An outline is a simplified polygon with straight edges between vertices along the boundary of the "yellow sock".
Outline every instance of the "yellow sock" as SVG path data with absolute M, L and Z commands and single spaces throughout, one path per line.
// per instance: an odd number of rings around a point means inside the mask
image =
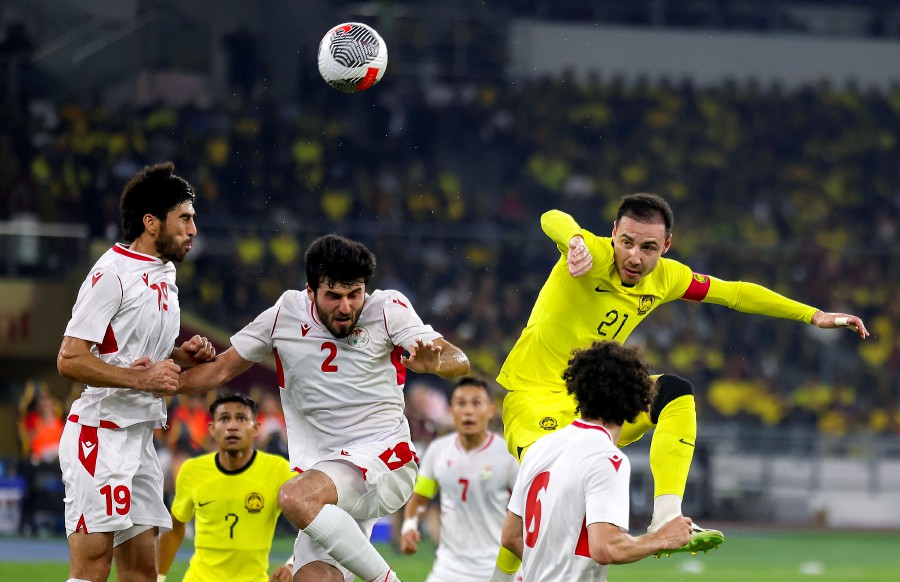
M 683 395 L 669 402 L 660 413 L 658 422 L 652 438 L 649 456 L 650 467 L 654 480 L 654 497 L 670 494 L 683 498 L 694 450 L 697 432 L 695 401 L 693 395 Z
M 521 560 L 505 547 L 501 546 L 500 549 L 497 560 L 497 567 L 503 572 L 507 574 L 515 574 L 518 570 L 521 564 Z

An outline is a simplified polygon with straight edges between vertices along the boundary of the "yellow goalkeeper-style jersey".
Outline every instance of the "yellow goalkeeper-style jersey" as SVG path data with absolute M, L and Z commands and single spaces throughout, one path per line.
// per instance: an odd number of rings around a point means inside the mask
M 229 472 L 219 465 L 216 452 L 187 460 L 182 466 L 177 476 L 175 497 L 171 509 L 173 516 L 183 523 L 195 518 L 195 551 L 184 579 L 185 582 L 218 582 L 225 580 L 264 582 L 268 581 L 269 555 L 277 519 L 280 513 L 277 497 L 281 485 L 294 476 L 286 459 L 256 450 L 249 464 L 239 471 Z
M 750 283 L 725 281 L 691 271 L 689 267 L 675 260 L 660 258 L 656 268 L 634 286 L 624 285 L 615 268 L 612 240 L 607 237 L 599 237 L 580 227 L 571 216 L 552 209 L 541 217 L 541 225 L 545 233 L 556 243 L 561 255 L 540 292 L 525 328 L 502 366 L 497 381 L 509 391 L 526 390 L 545 392 L 566 392 L 562 375 L 574 350 L 588 348 L 594 341 L 609 340 L 623 342 L 650 313 L 662 304 L 678 299 L 709 302 L 724 305 L 743 312 L 775 316 L 809 322 L 816 309 L 786 298 L 766 288 Z M 574 235 L 581 235 L 593 258 L 592 269 L 586 274 L 574 279 L 569 273 L 566 260 L 569 242 Z

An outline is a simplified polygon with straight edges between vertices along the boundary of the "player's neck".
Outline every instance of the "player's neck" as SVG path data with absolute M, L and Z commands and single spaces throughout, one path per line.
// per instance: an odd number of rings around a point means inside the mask
M 161 258 L 158 252 L 157 253 L 155 242 L 146 236 L 146 232 L 134 240 L 129 246 L 129 250 L 139 253 L 159 258 Z
M 253 457 L 255 450 L 251 448 L 244 451 L 218 451 L 217 456 L 219 465 L 225 470 L 231 472 L 239 471 L 247 466 Z
M 473 435 L 459 435 L 460 444 L 465 451 L 470 451 L 481 446 L 488 437 L 488 433 L 486 432 Z
M 582 418 L 581 421 L 602 426 L 602 427 L 608 431 L 612 439 L 612 442 L 618 446 L 618 442 L 621 434 L 622 426 L 611 423 L 598 419 Z

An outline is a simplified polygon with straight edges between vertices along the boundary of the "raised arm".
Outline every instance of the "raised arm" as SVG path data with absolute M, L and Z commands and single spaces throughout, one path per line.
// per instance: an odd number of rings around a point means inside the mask
M 105 363 L 91 352 L 93 342 L 68 336 L 64 336 L 57 358 L 58 371 L 61 376 L 93 387 L 129 388 L 153 393 L 159 397 L 174 394 L 178 384 L 178 374 L 181 368 L 170 359 L 151 364 L 146 357 L 141 360 L 147 362 L 138 367 L 124 368 Z
M 735 282 L 709 277 L 709 287 L 701 301 L 727 306 L 740 312 L 792 319 L 812 324 L 824 329 L 843 327 L 850 327 L 863 339 L 869 335 L 862 320 L 857 316 L 841 313 L 828 313 L 788 298 L 758 284 L 739 281 Z
M 249 369 L 255 363 L 244 359 L 232 347 L 216 357 L 214 361 L 200 364 L 183 373 L 179 376 L 177 394 L 201 393 L 217 387 L 229 381 Z

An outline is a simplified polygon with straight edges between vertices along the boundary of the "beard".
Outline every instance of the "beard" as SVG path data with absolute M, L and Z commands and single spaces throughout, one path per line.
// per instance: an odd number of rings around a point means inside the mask
M 337 322 L 334 318 L 334 314 L 324 313 L 320 307 L 316 303 L 316 310 L 319 317 L 331 334 L 337 338 L 344 338 L 349 336 L 355 328 L 361 314 L 362 308 L 355 312 L 351 312 L 349 321 L 345 322 Z
M 164 223 L 155 241 L 155 248 L 159 256 L 165 261 L 182 262 L 187 254 L 188 250 L 184 245 L 179 245 L 175 238 L 171 236 Z

